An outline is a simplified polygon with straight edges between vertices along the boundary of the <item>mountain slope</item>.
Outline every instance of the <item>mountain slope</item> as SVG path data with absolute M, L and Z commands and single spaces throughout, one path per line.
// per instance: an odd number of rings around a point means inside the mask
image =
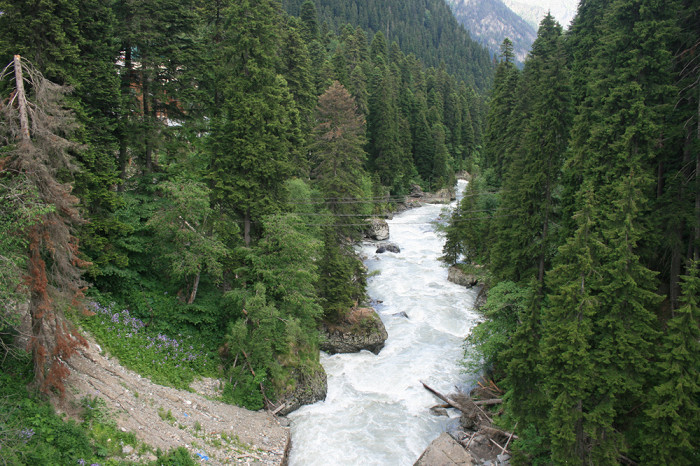
M 389 43 L 396 41 L 403 52 L 407 54 L 413 53 L 427 66 L 437 67 L 444 61 L 447 72 L 473 85 L 479 90 L 484 90 L 491 85 L 494 69 L 488 50 L 471 38 L 469 34 L 456 20 L 443 0 L 373 0 L 369 2 L 365 0 L 313 0 L 317 10 L 319 24 L 326 22 L 331 28 L 338 30 L 345 24 L 363 27 L 370 36 L 379 31 L 385 34 Z M 283 8 L 290 14 L 298 16 L 304 0 L 282 0 Z
M 500 0 L 447 0 L 457 20 L 461 24 L 478 40 L 483 44 L 495 55 L 499 55 L 500 45 L 507 36 L 513 43 L 516 59 L 520 64 L 524 61 L 536 36 L 536 30 L 526 21 L 511 10 Z
M 537 29 L 541 20 L 546 14 L 549 11 L 562 26 L 567 29 L 577 11 L 578 0 L 502 0 L 505 5 L 528 22 L 533 28 Z

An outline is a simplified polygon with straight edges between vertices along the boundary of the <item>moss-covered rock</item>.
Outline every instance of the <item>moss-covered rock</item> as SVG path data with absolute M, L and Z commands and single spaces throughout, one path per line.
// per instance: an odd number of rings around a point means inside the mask
M 332 354 L 339 353 L 352 353 L 367 350 L 377 354 L 383 347 L 388 336 L 385 326 L 374 309 L 370 307 L 364 308 L 353 308 L 341 322 L 335 323 L 323 322 L 321 329 L 321 334 L 325 339 L 320 346 L 321 350 Z

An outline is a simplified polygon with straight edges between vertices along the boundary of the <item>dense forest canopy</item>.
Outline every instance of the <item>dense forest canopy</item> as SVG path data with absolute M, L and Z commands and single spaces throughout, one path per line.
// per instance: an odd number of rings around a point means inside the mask
M 514 461 L 542 464 L 698 464 L 699 422 L 700 310 L 698 306 L 700 243 L 700 139 L 698 33 L 700 26 L 699 1 L 582 1 L 570 31 L 565 33 L 549 14 L 541 21 L 538 36 L 521 72 L 513 64 L 512 43 L 504 41 L 490 99 L 482 160 L 466 195 L 448 226 L 444 260 L 476 271 L 488 269 L 489 297 L 483 310 L 490 319 L 474 331 L 469 352 L 484 363 L 484 369 L 506 388 L 505 425 L 519 428 Z
M 366 272 L 352 248 L 369 216 L 384 214 L 416 185 L 428 191 L 453 186 L 456 172 L 465 169 L 474 177 L 446 229 L 445 260 L 481 274 L 488 283 L 487 320 L 470 336 L 469 348 L 506 390 L 503 427 L 517 430 L 513 462 L 545 464 L 698 464 L 700 228 L 699 0 L 593 0 L 582 2 L 569 32 L 547 15 L 522 71 L 513 64 L 513 43 L 504 40 L 498 65 L 456 23 L 444 1 L 422 1 L 122 0 L 0 1 L 0 364 L 10 372 L 23 352 L 12 345 L 24 313 L 31 319 L 29 338 L 35 389 L 61 391 L 66 359 L 83 341 L 74 323 L 94 332 L 121 359 L 158 381 L 184 387 L 196 375 L 214 375 L 225 379 L 224 398 L 258 410 L 322 375 L 318 350 L 320 321 L 337 322 L 365 298 Z M 206 364 L 190 353 L 186 367 L 169 363 L 160 368 L 132 357 L 140 351 L 118 351 L 127 339 L 95 323 L 102 320 L 133 325 L 147 338 L 185 337 L 202 348 Z
M 32 321 L 31 342 L 38 390 L 62 389 L 63 361 L 81 341 L 70 322 L 77 321 L 94 332 L 101 314 L 127 309 L 148 335 L 183 335 L 203 341 L 210 357 L 218 360 L 229 383 L 223 392 L 230 401 L 257 408 L 286 394 L 321 373 L 317 331 L 321 320 L 336 321 L 365 299 L 365 271 L 352 248 L 369 216 L 385 213 L 417 184 L 427 191 L 453 186 L 455 171 L 469 168 L 479 153 L 485 109 L 482 93 L 494 70 L 487 53 L 457 27 L 443 2 L 381 4 L 373 1 L 360 18 L 335 13 L 329 24 L 330 6 L 304 2 L 289 16 L 275 0 L 162 0 L 132 1 L 73 0 L 40 2 L 0 1 L 0 63 L 9 64 L 0 78 L 1 107 L 0 146 L 2 214 L 0 218 L 2 309 L 0 328 L 5 352 L 18 328 L 20 303 L 28 303 Z M 173 367 L 155 378 L 177 385 L 192 377 Z M 96 317 L 81 317 L 85 304 L 95 301 Z
M 472 86 L 479 91 L 483 91 L 490 87 L 493 74 L 493 66 L 491 57 L 487 50 L 470 37 L 469 32 L 459 25 L 446 3 L 442 0 L 375 0 L 370 2 L 354 0 L 313 0 L 318 19 L 318 27 L 323 31 L 339 31 L 346 24 L 361 27 L 371 36 L 381 31 L 389 42 L 397 42 L 401 50 L 407 54 L 413 54 L 427 66 L 438 67 L 443 63 L 450 74 Z M 283 0 L 282 4 L 285 10 L 293 15 L 304 17 L 304 0 Z

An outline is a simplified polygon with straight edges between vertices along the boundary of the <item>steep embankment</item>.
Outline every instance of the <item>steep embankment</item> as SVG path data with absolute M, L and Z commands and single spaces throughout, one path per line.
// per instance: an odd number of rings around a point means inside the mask
M 193 453 L 208 457 L 207 464 L 213 465 L 237 463 L 280 464 L 284 462 L 289 441 L 289 429 L 280 424 L 280 420 L 267 412 L 254 412 L 205 398 L 217 396 L 218 380 L 206 380 L 193 383 L 192 388 L 196 393 L 160 386 L 121 366 L 117 360 L 104 355 L 94 341 L 68 361 L 71 373 L 67 381 L 66 398 L 56 404 L 59 409 L 72 414 L 83 397 L 98 397 L 103 399 L 121 431 L 133 431 L 139 439 L 150 446 L 164 450 L 183 446 Z M 124 447 L 129 459 L 135 461 L 154 460 L 155 456 L 150 453 L 131 452 L 131 447 Z

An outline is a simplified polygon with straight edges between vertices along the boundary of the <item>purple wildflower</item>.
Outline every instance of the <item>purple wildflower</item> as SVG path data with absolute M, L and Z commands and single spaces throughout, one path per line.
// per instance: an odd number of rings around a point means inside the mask
M 33 428 L 27 429 L 25 428 L 20 431 L 19 435 L 22 440 L 26 443 L 35 435 L 35 432 Z

